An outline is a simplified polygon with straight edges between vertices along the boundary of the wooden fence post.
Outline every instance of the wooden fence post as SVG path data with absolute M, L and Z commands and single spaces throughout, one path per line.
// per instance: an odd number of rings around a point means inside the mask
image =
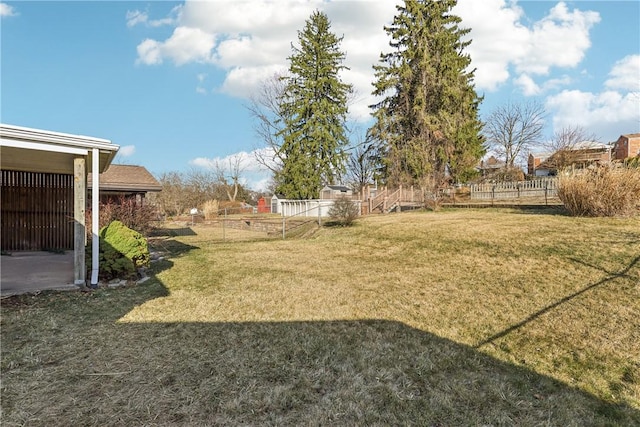
M 545 206 L 549 205 L 548 204 L 547 195 L 548 186 L 548 182 L 546 179 L 544 184 L 545 196 Z

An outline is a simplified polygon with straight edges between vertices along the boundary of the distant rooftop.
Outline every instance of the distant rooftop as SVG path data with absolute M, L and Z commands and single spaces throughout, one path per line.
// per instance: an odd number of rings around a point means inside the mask
M 577 143 L 570 149 L 577 150 L 581 150 L 602 149 L 606 149 L 611 147 L 607 144 L 594 141 L 582 141 Z
M 146 192 L 161 191 L 162 187 L 149 171 L 142 166 L 130 165 L 120 165 L 112 164 L 107 170 L 100 175 L 100 187 L 101 191 L 142 191 Z M 88 188 L 91 188 L 92 181 L 89 173 L 88 182 Z

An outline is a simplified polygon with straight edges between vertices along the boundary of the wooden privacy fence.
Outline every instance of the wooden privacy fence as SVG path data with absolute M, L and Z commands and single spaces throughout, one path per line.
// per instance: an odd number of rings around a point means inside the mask
M 73 249 L 73 175 L 14 171 L 2 170 L 0 175 L 1 183 L 1 249 L 5 251 L 18 251 L 64 249 Z
M 470 186 L 470 196 L 472 200 L 510 200 L 524 198 L 546 198 L 557 197 L 557 178 L 547 178 L 528 181 L 520 181 L 493 183 L 474 184 Z

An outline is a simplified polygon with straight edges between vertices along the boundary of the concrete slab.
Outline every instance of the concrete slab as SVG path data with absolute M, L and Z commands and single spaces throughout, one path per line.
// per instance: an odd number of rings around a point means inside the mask
M 0 295 L 3 296 L 47 290 L 76 290 L 80 288 L 74 284 L 74 274 L 73 251 L 68 251 L 62 254 L 46 252 L 15 252 L 10 255 L 1 255 L 0 260 Z

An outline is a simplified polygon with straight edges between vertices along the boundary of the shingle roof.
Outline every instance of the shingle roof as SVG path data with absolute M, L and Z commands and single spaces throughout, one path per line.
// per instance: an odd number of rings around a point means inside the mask
M 118 165 L 112 164 L 106 171 L 100 174 L 100 190 L 105 191 L 137 191 L 142 192 L 161 191 L 162 187 L 154 177 L 143 166 L 129 165 Z M 92 183 L 91 174 L 88 174 L 88 188 L 91 188 Z
M 609 148 L 610 148 L 607 144 L 599 143 L 601 142 L 591 141 L 581 141 L 570 147 L 571 150 L 593 150 L 597 149 L 602 150 Z
M 345 186 L 339 185 L 328 185 L 324 188 L 329 188 L 329 189 L 337 191 L 346 192 L 350 190 L 350 188 Z
M 623 136 L 627 138 L 638 138 L 640 137 L 640 133 L 636 133 L 632 134 L 626 134 L 621 136 Z

